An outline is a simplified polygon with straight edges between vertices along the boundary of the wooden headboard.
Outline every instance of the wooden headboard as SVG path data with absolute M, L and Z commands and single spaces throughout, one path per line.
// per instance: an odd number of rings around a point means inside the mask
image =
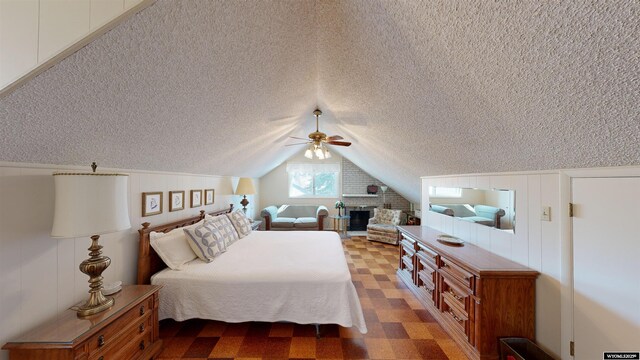
M 154 231 L 165 233 L 174 229 L 194 224 L 203 219 L 205 215 L 205 211 L 201 209 L 200 215 L 188 218 L 157 226 L 151 227 L 149 222 L 142 223 L 142 227 L 139 231 L 139 246 L 137 284 L 150 284 L 150 280 L 151 276 L 167 267 L 150 245 L 150 239 L 149 234 Z M 215 216 L 230 213 L 233 209 L 233 203 L 228 208 L 210 213 L 208 215 Z

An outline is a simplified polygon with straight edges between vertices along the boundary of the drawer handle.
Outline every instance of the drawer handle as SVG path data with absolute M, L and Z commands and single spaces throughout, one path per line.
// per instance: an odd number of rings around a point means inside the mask
M 98 344 L 99 348 L 100 347 L 104 346 L 105 342 L 104 335 L 100 335 L 97 340 Z
M 144 340 L 142 340 L 139 345 L 140 350 L 144 350 L 145 348 L 145 344 Z
M 462 320 L 462 319 L 456 316 L 452 311 L 448 311 L 448 312 L 456 321 L 461 322 Z
M 104 356 L 100 356 L 98 360 L 104 360 Z
M 142 324 L 140 324 L 139 328 L 139 332 L 142 333 L 144 332 L 145 328 L 145 326 L 143 322 Z
M 456 300 L 462 301 L 463 299 L 464 298 L 456 294 L 451 290 L 449 290 L 449 294 L 453 296 Z
M 145 312 L 145 309 L 143 304 L 140 308 L 140 316 L 143 316 Z

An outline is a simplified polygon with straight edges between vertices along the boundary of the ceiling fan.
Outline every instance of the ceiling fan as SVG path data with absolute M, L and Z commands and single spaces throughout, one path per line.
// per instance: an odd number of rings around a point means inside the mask
M 314 155 L 319 159 L 326 159 L 332 157 L 328 149 L 327 145 L 344 146 L 350 146 L 352 142 L 341 141 L 344 138 L 338 135 L 328 136 L 324 133 L 319 131 L 319 117 L 323 113 L 317 108 L 313 113 L 316 118 L 316 130 L 308 135 L 309 140 L 303 138 L 290 136 L 290 138 L 301 140 L 308 140 L 304 143 L 288 144 L 286 146 L 309 144 L 309 146 L 305 152 L 305 157 L 312 159 Z

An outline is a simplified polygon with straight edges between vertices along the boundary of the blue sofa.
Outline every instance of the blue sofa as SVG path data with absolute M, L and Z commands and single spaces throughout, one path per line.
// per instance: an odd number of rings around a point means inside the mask
M 265 226 L 265 230 L 324 230 L 324 220 L 328 215 L 328 210 L 325 206 L 309 205 L 283 205 L 279 207 L 275 206 L 270 206 L 261 210 L 261 215 L 264 219 Z
M 454 204 L 432 204 L 430 206 L 431 210 L 445 215 L 457 217 L 462 220 L 489 226 L 499 229 L 501 228 L 500 222 L 500 218 L 505 215 L 505 211 L 503 209 L 486 205 Z

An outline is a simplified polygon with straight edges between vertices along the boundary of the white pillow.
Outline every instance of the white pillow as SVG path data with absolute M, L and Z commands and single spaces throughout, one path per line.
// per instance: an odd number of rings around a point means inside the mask
M 226 251 L 226 247 L 223 235 L 213 224 L 213 222 L 209 220 L 199 222 L 195 227 L 184 228 L 184 233 L 186 234 L 187 242 L 197 257 L 204 261 L 209 262 L 213 261 L 215 257 Z
M 166 233 L 150 232 L 150 245 L 169 268 L 173 270 L 181 270 L 184 264 L 195 259 L 197 257 L 187 242 L 186 237 L 182 228 L 178 228 Z
M 251 223 L 242 210 L 237 210 L 230 213 L 226 214 L 230 221 L 234 227 L 239 237 L 242 238 L 250 234 L 252 230 Z

